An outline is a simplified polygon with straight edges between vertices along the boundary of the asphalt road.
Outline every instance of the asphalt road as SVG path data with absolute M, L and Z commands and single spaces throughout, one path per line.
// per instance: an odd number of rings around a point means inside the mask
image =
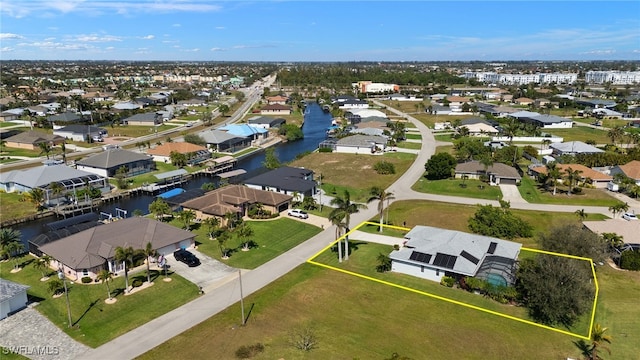
M 241 320 L 239 304 L 240 296 L 240 288 L 238 279 L 231 279 L 219 287 L 207 292 L 197 299 L 125 334 L 100 347 L 90 350 L 78 358 L 83 359 L 128 359 L 136 357 L 157 346 L 223 310 L 231 306 L 236 306 L 238 311 L 238 324 Z M 305 262 L 310 257 L 334 241 L 335 229 L 331 226 L 293 249 L 253 270 L 242 273 L 243 295 L 247 296 L 264 287 Z M 411 190 L 411 186 L 422 177 L 425 162 L 435 153 L 436 143 L 432 133 L 426 126 L 416 119 L 393 109 L 389 109 L 410 120 L 419 130 L 423 138 L 422 149 L 411 167 L 394 183 L 386 190 L 394 193 L 396 200 L 418 199 L 463 204 L 486 204 L 499 205 L 497 201 L 493 201 L 420 193 Z M 511 208 L 542 211 L 572 212 L 584 208 L 586 212 L 610 214 L 607 208 L 600 207 L 514 203 Z M 368 220 L 376 216 L 377 203 L 373 202 L 365 209 L 353 215 L 351 221 L 352 225 Z

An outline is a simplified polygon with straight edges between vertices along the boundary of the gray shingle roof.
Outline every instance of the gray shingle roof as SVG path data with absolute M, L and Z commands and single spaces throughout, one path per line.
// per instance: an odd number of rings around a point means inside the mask
M 52 182 L 58 182 L 71 179 L 87 177 L 97 177 L 99 176 L 89 172 L 80 170 L 64 165 L 51 165 L 49 166 L 42 166 L 31 168 L 24 170 L 17 170 L 0 173 L 0 183 L 16 183 L 31 188 L 40 187 L 44 187 L 48 185 Z
M 49 134 L 35 130 L 31 130 L 20 133 L 5 139 L 5 141 L 26 144 L 35 144 L 46 142 L 60 142 L 64 141 L 64 137 L 57 135 Z
M 550 147 L 558 151 L 565 153 L 600 153 L 604 152 L 604 151 L 593 146 L 580 141 L 569 141 L 571 142 L 555 143 L 550 144 Z
M 508 178 L 520 180 L 521 176 L 515 168 L 501 163 L 495 163 L 486 169 L 488 172 L 497 176 L 501 178 Z M 484 172 L 484 166 L 478 161 L 469 161 L 467 162 L 458 164 L 455 169 L 456 174 L 457 173 L 476 174 L 480 172 Z
M 432 267 L 439 268 L 470 276 L 475 276 L 487 254 L 508 259 L 517 259 L 522 244 L 496 238 L 427 226 L 417 226 L 404 236 L 408 240 L 403 248 L 390 254 L 391 259 L 421 265 L 425 264 L 410 259 L 411 254 L 415 251 L 425 254 L 432 255 L 428 263 Z M 438 253 L 456 257 L 454 265 L 450 268 L 434 265 L 434 261 Z M 462 255 L 463 251 L 479 261 L 475 263 Z
M 76 164 L 86 166 L 104 169 L 107 169 L 138 161 L 147 160 L 152 161 L 152 157 L 147 155 L 121 149 L 111 149 L 82 160 L 77 161 Z
M 198 135 L 203 138 L 204 141 L 208 144 L 219 144 L 237 138 L 240 142 L 242 139 L 236 136 L 224 131 L 216 130 L 212 130 L 208 131 L 204 131 L 199 133 Z
M 30 288 L 30 286 L 25 285 L 17 283 L 4 279 L 0 278 L 0 302 L 4 302 L 10 299 L 24 291 Z
M 293 191 L 297 191 L 302 193 L 313 189 L 316 185 L 315 181 L 311 179 L 313 173 L 314 172 L 308 169 L 284 166 L 254 177 L 244 181 L 245 184 L 263 186 L 273 187 L 292 192 Z
M 339 146 L 348 146 L 355 147 L 353 146 L 364 147 L 369 147 L 375 144 L 387 144 L 387 139 L 381 136 L 357 135 L 352 135 L 354 136 L 349 136 L 339 139 L 336 144 Z

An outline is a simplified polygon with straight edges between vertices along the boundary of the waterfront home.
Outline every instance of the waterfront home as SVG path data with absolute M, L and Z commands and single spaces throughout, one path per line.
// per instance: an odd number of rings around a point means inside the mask
M 188 164 L 191 165 L 197 164 L 210 158 L 211 154 L 206 147 L 186 142 L 168 142 L 147 151 L 148 154 L 153 156 L 154 161 L 164 162 L 167 163 L 171 162 L 171 153 L 175 152 L 177 153 L 186 155 Z
M 114 260 L 115 253 L 117 247 L 131 247 L 135 249 L 145 249 L 147 243 L 151 243 L 152 249 L 156 251 L 158 255 L 168 255 L 173 253 L 176 249 L 193 247 L 195 234 L 155 220 L 143 217 L 133 217 L 119 220 L 91 228 L 40 246 L 39 251 L 56 259 L 50 264 L 54 268 L 62 267 L 66 276 L 75 281 L 85 277 L 95 279 L 100 270 L 107 269 L 115 274 L 124 270 L 123 264 Z
M 46 203 L 52 203 L 56 199 L 62 197 L 66 194 L 72 194 L 77 191 L 83 189 L 88 185 L 94 188 L 100 189 L 102 193 L 110 191 L 110 185 L 105 177 L 89 172 L 80 170 L 64 165 L 46 165 L 20 170 L 13 170 L 0 173 L 0 190 L 8 193 L 17 192 L 28 192 L 35 188 L 39 188 L 45 191 L 45 199 Z M 51 183 L 57 183 L 62 186 L 62 190 L 58 193 L 54 193 L 51 188 Z
M 155 170 L 155 163 L 151 156 L 117 148 L 112 149 L 93 155 L 81 160 L 76 161 L 77 169 L 87 171 L 105 177 L 114 177 L 119 169 L 124 167 L 125 171 L 124 175 L 127 177 L 134 176 Z
M 260 114 L 265 115 L 290 115 L 292 111 L 290 106 L 279 104 L 270 104 L 265 106 L 260 109 Z
M 392 251 L 389 256 L 392 262 L 391 271 L 406 274 L 434 281 L 440 282 L 443 276 L 450 276 L 454 277 L 463 276 L 477 277 L 495 285 L 505 286 L 514 284 L 517 259 L 521 248 L 521 244 L 496 238 L 427 226 L 416 226 L 407 233 L 402 248 Z
M 233 214 L 240 218 L 246 215 L 250 206 L 260 204 L 265 211 L 269 211 L 273 213 L 279 213 L 288 209 L 292 200 L 292 196 L 275 192 L 256 189 L 241 185 L 228 185 L 209 192 L 203 196 L 195 199 L 190 200 L 181 204 L 184 209 L 193 210 L 196 214 L 196 219 L 204 219 L 212 217 L 219 218 L 224 227 L 228 221 L 227 214 Z
M 208 148 L 214 152 L 234 153 L 251 146 L 252 140 L 251 138 L 242 137 L 236 136 L 227 132 L 214 129 L 211 130 L 203 131 L 197 134 L 206 142 Z
M 265 128 L 263 129 L 277 128 L 286 123 L 286 120 L 283 118 L 275 118 L 268 116 L 255 116 L 247 119 L 247 124 L 258 127 Z
M 95 126 L 85 125 L 69 125 L 53 131 L 53 135 L 58 135 L 71 140 L 79 142 L 84 142 L 90 139 L 97 138 L 102 138 L 107 136 L 107 132 L 104 128 L 100 128 Z
M 53 146 L 61 144 L 65 141 L 64 137 L 35 130 L 31 130 L 29 131 L 25 131 L 4 139 L 6 147 L 31 150 L 39 150 L 40 144 L 45 143 Z
M 265 99 L 269 105 L 277 104 L 280 105 L 286 105 L 289 99 L 287 97 L 279 95 L 275 95 L 277 96 L 269 96 L 265 97 Z
M 230 134 L 239 137 L 251 140 L 253 144 L 258 144 L 263 142 L 267 139 L 269 135 L 269 131 L 261 127 L 251 125 L 247 124 L 229 124 L 219 128 L 219 130 L 228 132 Z
M 382 136 L 354 135 L 341 138 L 335 143 L 334 151 L 341 153 L 364 154 L 372 154 L 381 155 L 385 150 L 387 146 L 387 137 Z
M 251 188 L 281 193 L 291 195 L 297 194 L 296 201 L 302 201 L 305 197 L 315 195 L 317 191 L 316 188 L 317 184 L 313 176 L 313 171 L 308 169 L 295 167 L 283 166 L 244 181 L 245 185 Z

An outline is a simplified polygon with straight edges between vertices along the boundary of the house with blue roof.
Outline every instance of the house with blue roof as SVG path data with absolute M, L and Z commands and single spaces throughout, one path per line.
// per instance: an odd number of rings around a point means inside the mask
M 261 127 L 248 124 L 230 124 L 224 126 L 219 129 L 237 137 L 241 137 L 249 139 L 253 142 L 261 142 L 268 138 L 269 131 Z

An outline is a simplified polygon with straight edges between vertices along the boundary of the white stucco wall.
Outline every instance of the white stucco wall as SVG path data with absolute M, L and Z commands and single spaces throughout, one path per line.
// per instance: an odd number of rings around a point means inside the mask
M 440 282 L 442 277 L 445 275 L 445 271 L 433 269 L 427 266 L 420 266 L 395 260 L 392 260 L 392 271 L 409 275 L 437 282 Z
M 104 177 L 108 177 L 106 169 L 100 169 L 86 166 L 78 165 L 77 164 L 77 169 L 80 170 L 86 171 L 91 173 L 99 175 Z
M 8 316 L 8 314 L 23 308 L 27 305 L 27 297 L 26 290 L 25 290 L 7 300 L 3 301 L 0 305 L 0 319 L 3 319 Z

